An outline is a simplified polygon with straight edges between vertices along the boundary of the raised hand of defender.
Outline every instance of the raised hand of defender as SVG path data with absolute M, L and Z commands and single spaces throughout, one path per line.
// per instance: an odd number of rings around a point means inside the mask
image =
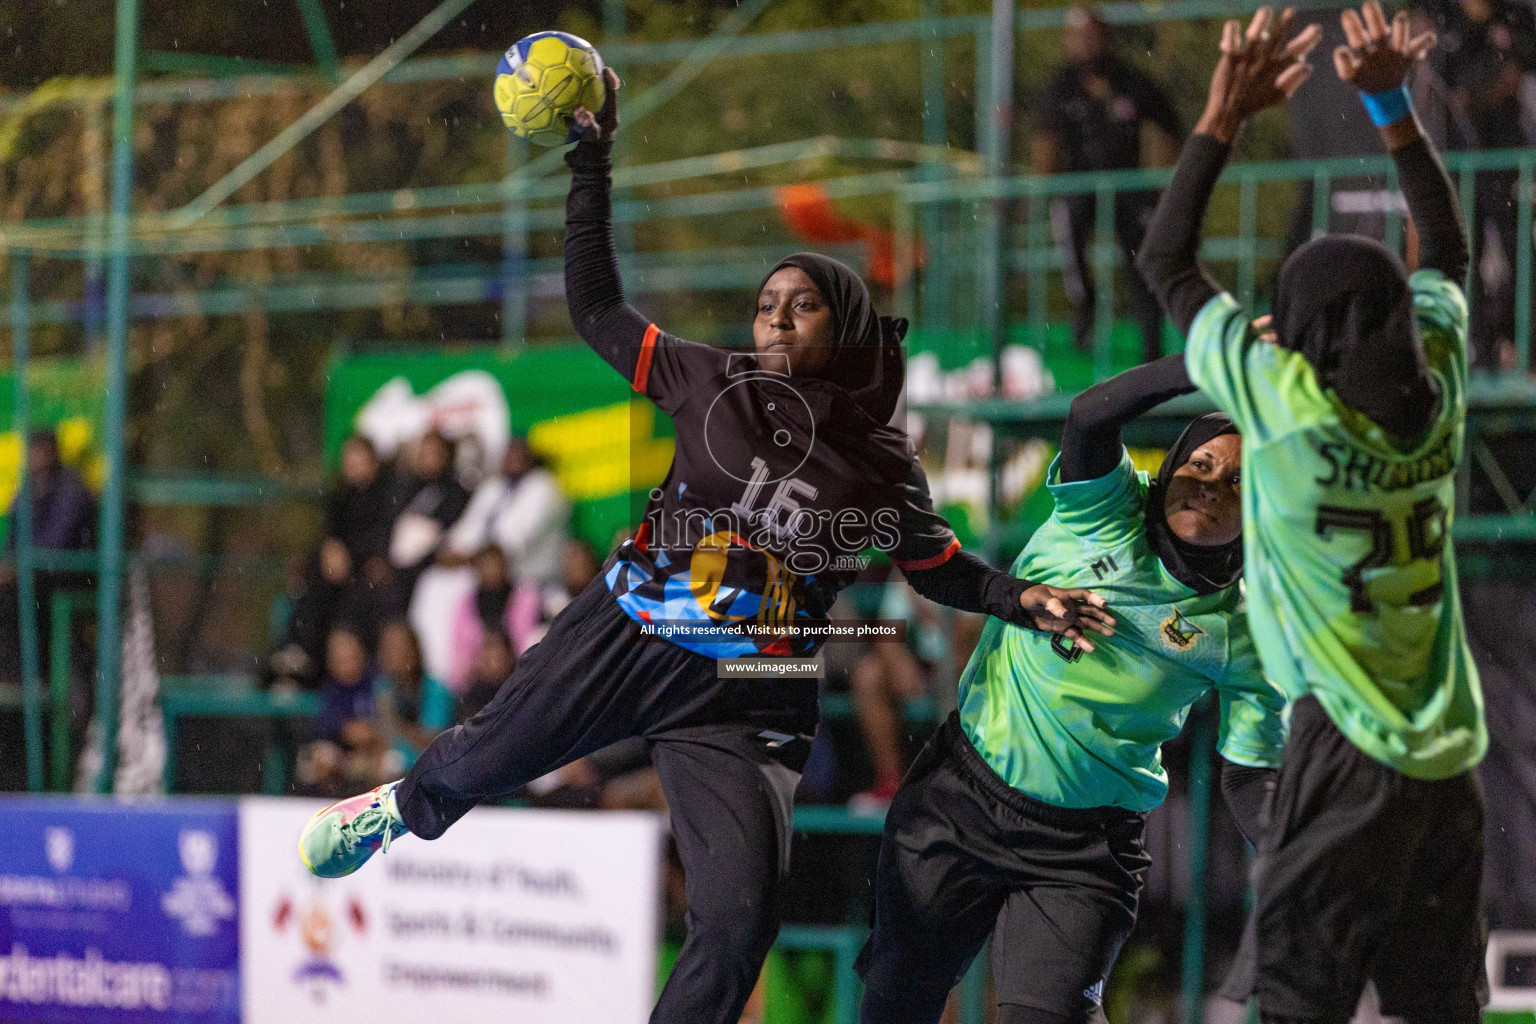
M 603 107 L 596 114 L 584 107 L 578 107 L 574 112 L 573 117 L 584 138 L 612 140 L 619 127 L 616 93 L 623 86 L 620 78 L 612 68 L 605 68 L 603 72 L 605 95 Z
M 1359 13 L 1352 9 L 1345 9 L 1340 21 L 1349 45 L 1335 48 L 1333 56 L 1338 77 L 1368 94 L 1388 92 L 1401 86 L 1411 68 L 1433 48 L 1437 40 L 1433 30 L 1411 37 L 1410 20 L 1406 12 L 1398 11 L 1389 25 L 1379 0 L 1366 0 Z
M 1321 38 L 1321 28 L 1313 24 L 1286 42 L 1295 13 L 1290 7 L 1277 17 L 1271 7 L 1258 9 L 1245 31 L 1235 19 L 1224 23 L 1220 47 L 1222 53 L 1211 82 L 1206 110 L 1197 129 L 1230 143 L 1246 118 L 1288 99 L 1313 72 L 1307 58 Z
M 1106 602 L 1102 596 L 1082 588 L 1060 588 L 1043 584 L 1035 584 L 1024 591 L 1019 599 L 1035 630 L 1063 635 L 1075 641 L 1078 647 L 1090 653 L 1095 649 L 1093 644 L 1083 633 L 1087 630 L 1109 636 L 1114 635 L 1115 619 L 1105 611 Z

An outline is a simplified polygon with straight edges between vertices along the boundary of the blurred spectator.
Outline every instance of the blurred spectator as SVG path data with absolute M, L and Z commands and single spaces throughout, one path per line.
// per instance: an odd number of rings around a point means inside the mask
M 439 732 L 453 724 L 455 712 L 454 697 L 444 685 L 424 672 L 419 645 L 414 632 L 404 619 L 396 619 L 386 624 L 380 632 L 377 651 L 376 716 L 380 729 L 390 742 L 390 752 L 382 776 L 393 778 L 409 769 L 423 750 Z
M 501 631 L 486 632 L 482 639 L 464 689 L 459 696 L 458 709 L 459 722 L 471 718 L 489 703 L 516 666 L 516 658 L 509 638 Z
M 283 640 L 270 660 L 269 674 L 307 687 L 317 684 L 324 645 L 334 622 L 343 619 L 366 625 L 379 622 L 387 607 L 394 572 L 388 561 L 389 534 L 398 510 L 397 486 L 379 458 L 371 441 L 354 434 L 342 446 L 340 478 L 324 500 L 324 536 L 317 551 L 305 562 L 292 595 L 292 608 Z
M 401 510 L 392 527 L 389 544 L 389 560 L 397 572 L 399 608 L 403 610 L 420 575 L 431 562 L 448 529 L 456 523 L 469 506 L 470 494 L 457 477 L 454 443 L 440 432 L 432 429 L 415 442 L 410 451 L 407 471 L 401 475 L 399 488 Z
M 29 435 L 27 447 L 27 462 L 32 502 L 32 540 L 35 547 L 52 550 L 82 550 L 94 547 L 97 521 L 95 501 L 89 489 L 77 473 L 62 463 L 57 437 L 52 430 L 36 430 Z M 13 532 L 7 539 L 7 551 L 14 551 L 15 540 Z M 9 513 L 15 517 L 20 495 L 12 503 Z
M 52 430 L 38 430 L 29 434 L 27 446 L 27 472 L 31 491 L 32 543 L 37 549 L 61 551 L 94 549 L 96 539 L 97 512 L 94 497 L 80 476 L 62 463 L 57 437 Z M 0 678 L 20 678 L 19 611 L 14 564 L 20 493 L 7 511 L 10 517 L 5 546 L 6 564 L 0 564 L 0 631 L 5 635 L 0 644 Z M 35 573 L 39 650 L 45 658 L 50 644 L 50 617 L 46 612 L 55 589 L 84 584 L 89 574 L 47 570 Z
M 462 515 L 445 534 L 435 556 L 437 564 L 423 573 L 412 596 L 409 617 L 422 642 L 424 660 L 428 673 L 447 679 L 454 678 L 454 634 L 457 612 L 476 581 L 469 567 L 486 546 L 499 547 L 506 559 L 514 588 L 527 585 L 536 589 L 559 582 L 561 549 L 570 518 L 570 506 L 555 477 L 521 437 L 511 437 L 499 472 L 479 484 Z
M 1035 174 L 1116 170 L 1168 165 L 1176 161 L 1181 124 L 1167 94 L 1149 75 L 1114 53 L 1108 26 L 1090 8 L 1079 6 L 1068 11 L 1063 43 L 1068 62 L 1049 79 L 1042 94 L 1032 106 L 1040 112 L 1031 144 L 1031 166 Z M 1096 219 L 1096 198 L 1092 193 L 1061 196 L 1052 201 L 1051 224 L 1055 242 L 1063 251 L 1063 282 L 1073 309 L 1074 340 L 1079 351 L 1091 350 L 1096 289 L 1087 244 Z M 1161 356 L 1162 311 L 1133 264 L 1158 197 L 1155 189 L 1115 193 L 1114 230 L 1125 257 L 1125 274 L 1131 293 L 1134 314 L 1142 332 L 1146 360 Z
M 320 688 L 321 710 L 313 724 L 314 740 L 300 752 L 298 776 L 300 784 L 320 795 L 337 795 L 377 778 L 389 742 L 374 721 L 375 680 L 370 671 L 368 649 L 360 630 L 348 624 L 334 627 L 327 637 L 324 681 Z
M 393 502 L 393 484 L 370 440 L 354 434 L 343 445 L 341 460 L 341 482 L 325 502 L 325 535 L 320 548 L 320 569 L 327 582 L 338 586 L 358 580 L 371 587 L 381 587 L 387 582 L 390 570 L 387 559 L 390 530 L 398 511 Z
M 543 583 L 559 582 L 561 550 L 570 517 L 570 506 L 556 478 L 523 437 L 514 435 L 507 445 L 500 474 L 489 477 L 476 490 L 462 517 L 455 523 L 437 560 L 445 566 L 467 565 L 485 545 L 494 544 L 501 548 L 516 574 L 514 582 L 533 580 Z
M 519 601 L 515 601 L 507 558 L 499 547 L 487 545 L 474 557 L 475 588 L 460 604 L 453 625 L 452 655 L 448 683 L 455 692 L 464 693 L 468 686 L 487 634 L 504 633 L 510 638 L 515 636 L 519 627 L 526 629 L 537 624 L 541 595 L 538 588 L 521 588 L 518 592 Z M 514 641 L 514 648 L 519 654 L 523 648 Z
M 542 586 L 528 581 L 521 582 L 514 590 L 508 631 L 519 657 L 531 646 L 541 640 L 550 622 L 570 601 L 590 584 L 599 572 L 600 562 L 590 544 L 579 538 L 570 538 L 563 544 L 560 556 L 560 583 Z
M 579 538 L 571 538 L 563 545 L 561 555 L 561 588 L 565 601 L 550 612 L 551 616 L 582 591 L 598 576 L 601 563 L 597 554 L 588 542 Z
M 1441 38 L 1433 59 L 1444 79 L 1452 102 L 1468 123 L 1473 149 L 1523 148 L 1536 140 L 1536 16 L 1528 4 L 1512 0 L 1431 0 L 1424 5 Z M 1470 227 L 1474 250 L 1482 254 L 1473 276 L 1472 308 L 1476 322 L 1472 334 L 1476 364 L 1489 369 L 1513 367 L 1518 223 L 1516 170 L 1482 171 L 1475 176 L 1474 220 Z

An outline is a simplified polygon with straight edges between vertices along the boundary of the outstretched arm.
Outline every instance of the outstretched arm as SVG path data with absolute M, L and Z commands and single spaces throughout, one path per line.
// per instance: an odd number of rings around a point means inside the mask
M 565 288 L 570 318 L 577 332 L 598 354 L 641 391 L 645 390 L 643 358 L 648 336 L 654 345 L 654 329 L 649 320 L 625 302 L 611 226 L 611 148 L 618 121 L 616 105 L 617 76 L 609 69 L 605 71 L 606 101 L 600 114 L 577 113 L 584 135 L 565 158 L 573 173 L 566 206 L 565 261 Z
M 1085 589 L 1068 589 L 1033 583 L 995 569 L 961 548 L 948 522 L 934 508 L 926 477 L 915 455 L 911 458 L 905 490 L 900 546 L 890 554 L 915 591 L 934 602 L 965 611 L 989 614 L 1021 627 L 1060 634 L 1075 640 L 1088 653 L 1095 647 L 1084 635 L 1085 631 L 1113 636 L 1115 619 L 1106 612 L 1104 598 Z
M 1333 56 L 1339 78 L 1356 86 L 1397 167 L 1400 186 L 1420 240 L 1419 264 L 1422 268 L 1439 270 L 1458 285 L 1464 279 L 1468 262 L 1468 245 L 1452 184 L 1414 114 L 1404 82 L 1410 70 L 1437 43 L 1432 30 L 1413 38 L 1407 13 L 1399 11 L 1389 25 L 1378 0 L 1367 0 L 1360 14 L 1346 8 L 1340 18 L 1349 45 L 1337 47 Z
M 904 569 L 905 578 L 917 593 L 930 600 L 963 611 L 988 614 L 1024 628 L 1065 635 L 1090 654 L 1095 647 L 1084 635 L 1084 631 L 1113 636 L 1115 619 L 1105 611 L 1104 598 L 1083 588 L 1062 588 L 1030 582 L 996 570 L 971 553 L 958 549 L 941 565 L 927 569 Z
M 1181 334 L 1186 334 L 1198 311 L 1222 289 L 1199 263 L 1197 257 L 1206 210 L 1215 185 L 1228 158 L 1231 147 L 1210 134 L 1197 132 L 1184 144 L 1173 180 L 1161 197 L 1137 257 L 1137 267 Z
M 710 374 L 727 358 L 722 350 L 686 342 L 665 333 L 625 301 L 611 227 L 611 145 L 618 126 L 616 94 L 621 82 L 609 68 L 605 72 L 606 99 L 597 115 L 581 107 L 575 114 L 582 138 L 565 158 L 573 173 L 567 204 L 565 247 L 565 288 L 570 317 L 575 329 L 594 351 L 623 375 L 635 390 L 653 399 L 663 410 L 672 413 L 695 392 L 692 384 L 700 374 Z
M 1082 392 L 1072 402 L 1063 431 L 1060 458 L 1060 478 L 1062 482 L 1095 479 L 1114 470 L 1122 456 L 1121 427 L 1164 401 L 1196 390 L 1188 375 L 1184 355 L 1180 352 L 1125 371 Z

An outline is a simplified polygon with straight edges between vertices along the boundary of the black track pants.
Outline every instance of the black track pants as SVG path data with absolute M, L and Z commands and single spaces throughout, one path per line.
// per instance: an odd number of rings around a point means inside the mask
M 1097 288 L 1090 251 L 1096 218 L 1096 197 L 1090 193 L 1058 197 L 1051 206 L 1051 222 L 1054 239 L 1063 256 L 1063 284 L 1073 311 L 1074 342 L 1080 351 L 1091 351 Z M 1124 256 L 1126 281 L 1134 317 L 1143 334 L 1144 360 L 1149 362 L 1161 356 L 1162 308 L 1134 264 L 1158 199 L 1158 192 L 1133 191 L 1115 194 L 1113 215 L 1114 231 Z
M 1066 1024 L 1103 1024 L 1102 986 L 1121 945 L 1134 926 L 1138 897 L 1150 861 L 1142 845 L 1144 815 L 1116 808 L 1069 810 L 1034 801 L 1000 779 L 970 744 L 953 714 L 915 761 L 889 809 L 878 863 L 874 928 L 857 964 L 867 987 L 861 1011 L 861 1024 L 937 1024 L 950 989 L 960 980 L 990 934 L 999 1015 L 1002 1024 L 1036 1024 L 1054 1019 Z
M 645 737 L 671 808 L 672 827 L 686 875 L 689 908 L 687 940 L 653 1014 L 655 1024 L 736 1024 L 779 926 L 780 889 L 788 868 L 791 803 L 817 719 L 815 680 L 717 680 L 715 661 L 662 640 L 642 637 L 599 578 L 556 618 L 544 640 L 528 650 L 505 685 L 478 715 L 434 740 L 399 787 L 396 798 L 406 826 L 419 837 L 434 839 L 481 800 L 506 795 L 543 774 L 623 738 Z

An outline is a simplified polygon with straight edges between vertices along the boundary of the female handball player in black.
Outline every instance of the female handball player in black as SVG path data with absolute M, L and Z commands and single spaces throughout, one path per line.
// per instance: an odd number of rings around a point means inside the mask
M 480 801 L 506 794 L 570 761 L 629 736 L 644 736 L 668 799 L 673 831 L 687 879 L 688 936 L 651 1019 L 660 1022 L 736 1022 L 778 930 L 778 893 L 788 865 L 793 795 L 817 721 L 818 682 L 812 678 L 731 678 L 727 658 L 813 655 L 821 642 L 804 628 L 826 620 L 832 600 L 856 576 L 857 554 L 875 546 L 888 552 L 917 590 L 935 601 L 1071 637 L 1090 650 L 1084 631 L 1113 632 L 1101 599 L 1085 590 L 1031 585 L 964 553 L 947 522 L 934 511 L 925 478 L 903 431 L 889 426 L 902 387 L 904 322 L 876 316 L 865 284 L 840 262 L 808 252 L 789 257 L 771 271 L 759 291 L 750 355 L 688 343 L 662 332 L 624 301 L 611 232 L 610 163 L 618 80 L 608 71 L 606 104 L 598 116 L 579 111 L 582 138 L 566 158 L 574 173 L 567 204 L 566 291 L 573 324 L 593 349 L 676 421 L 676 455 L 664 482 L 651 493 L 639 531 L 608 558 L 601 575 L 564 610 L 480 714 L 435 739 L 405 779 L 325 809 L 307 827 L 300 844 L 305 863 L 322 877 L 348 874 L 404 832 L 434 839 Z

